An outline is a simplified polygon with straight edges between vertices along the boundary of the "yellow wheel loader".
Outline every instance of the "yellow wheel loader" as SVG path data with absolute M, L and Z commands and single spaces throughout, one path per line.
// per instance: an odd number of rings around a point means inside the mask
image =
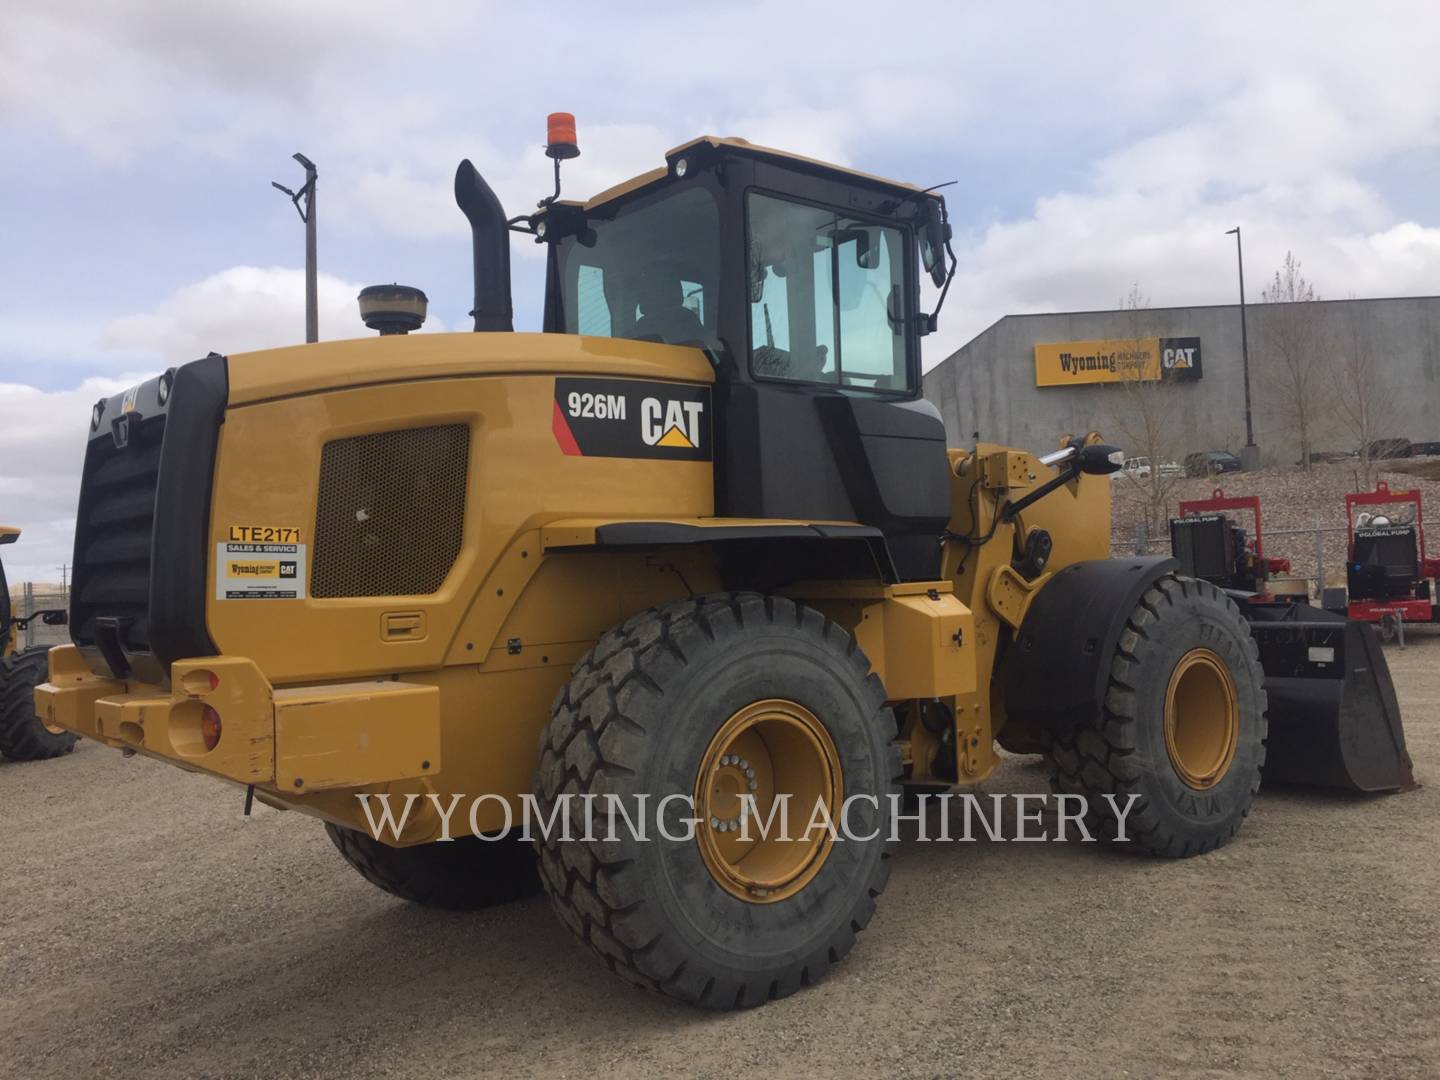
M 0 757 L 13 761 L 36 761 L 60 756 L 73 750 L 77 737 L 69 731 L 44 724 L 36 713 L 34 694 L 36 687 L 44 681 L 47 671 L 48 646 L 19 647 L 18 635 L 32 619 L 40 619 L 48 625 L 64 625 L 64 610 L 35 611 L 24 617 L 15 616 L 4 570 L 0 564 Z M 21 529 L 0 525 L 0 545 L 8 545 L 19 540 Z
M 579 151 L 561 125 L 550 138 L 557 190 L 532 214 L 511 218 L 468 160 L 456 171 L 456 198 L 472 227 L 475 333 L 415 334 L 425 297 L 406 287 L 367 288 L 361 307 L 379 336 L 196 360 L 97 404 L 91 415 L 76 529 L 70 646 L 55 649 L 38 700 L 46 720 L 93 739 L 230 781 L 266 804 L 321 818 L 342 855 L 372 883 L 412 901 L 467 909 L 545 888 L 560 919 L 626 980 L 708 1008 L 755 1006 L 819 979 L 849 952 L 885 887 L 900 794 L 983 782 L 999 765 L 998 747 L 1047 753 L 1059 792 L 1086 797 L 1088 826 L 1144 853 L 1178 857 L 1213 850 L 1241 827 L 1266 765 L 1267 711 L 1348 785 L 1398 790 L 1412 781 L 1383 656 L 1315 615 L 1254 623 L 1242 598 L 1178 574 L 1171 558 L 1109 558 L 1109 474 L 1122 458 L 1094 434 L 1065 437 L 1046 455 L 989 444 L 949 448 L 938 411 L 921 396 L 920 343 L 937 323 L 921 306 L 921 274 L 945 289 L 955 270 L 945 203 L 936 193 L 731 139 L 702 137 L 671 150 L 660 167 L 584 202 L 559 198 L 559 162 Z M 542 246 L 547 263 L 543 333 L 512 332 L 509 251 L 512 231 Z M 786 805 L 800 821 L 843 820 L 846 829 L 761 830 Z

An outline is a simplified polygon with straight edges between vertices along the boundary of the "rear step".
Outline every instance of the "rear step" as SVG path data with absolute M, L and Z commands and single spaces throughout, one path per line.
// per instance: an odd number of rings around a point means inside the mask
M 1250 622 L 1264 672 L 1269 705 L 1269 732 L 1264 778 L 1267 783 L 1312 785 L 1366 792 L 1393 792 L 1416 788 L 1412 761 L 1407 750 L 1397 699 L 1385 656 L 1371 625 L 1304 604 L 1240 602 L 1240 607 Z

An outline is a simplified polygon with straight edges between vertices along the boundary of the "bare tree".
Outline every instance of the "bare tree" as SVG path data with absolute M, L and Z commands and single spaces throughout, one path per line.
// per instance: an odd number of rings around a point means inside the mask
M 1151 536 L 1159 533 L 1165 526 L 1171 494 L 1183 471 L 1175 467 L 1179 394 L 1162 377 L 1149 301 L 1136 282 L 1120 302 L 1126 337 L 1114 343 L 1117 354 L 1117 370 L 1124 376 L 1110 387 L 1110 417 L 1128 456 L 1148 458 L 1148 472 L 1125 472 L 1125 479 L 1141 496 L 1146 526 Z
M 1374 444 L 1395 420 L 1394 400 L 1386 390 L 1380 365 L 1373 346 L 1373 314 L 1359 304 L 1353 302 L 1347 306 L 1345 322 L 1337 343 L 1335 413 L 1359 449 L 1359 479 L 1362 490 L 1371 490 L 1376 470 L 1373 454 Z
M 1273 394 L 1279 415 L 1297 437 L 1300 445 L 1300 466 L 1307 471 L 1311 466 L 1312 440 L 1315 424 L 1332 397 L 1333 377 L 1324 343 L 1318 334 L 1313 310 L 1307 305 L 1318 298 L 1313 285 L 1304 278 L 1299 260 L 1288 251 L 1284 262 L 1269 285 L 1262 290 L 1262 301 L 1273 306 L 1266 314 L 1264 322 L 1263 379 Z

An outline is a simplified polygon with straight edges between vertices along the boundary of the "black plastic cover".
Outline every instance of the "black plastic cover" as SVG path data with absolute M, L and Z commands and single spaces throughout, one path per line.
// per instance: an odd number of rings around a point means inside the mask
M 1176 559 L 1164 555 L 1086 561 L 1071 564 L 1056 573 L 1033 599 L 1015 642 L 1005 657 L 1005 702 L 1008 719 L 1026 727 L 1066 724 L 1093 714 L 1103 702 L 1108 676 L 1108 664 L 1129 616 L 1147 588 L 1164 575 L 1178 569 Z
M 227 358 L 213 353 L 100 402 L 100 423 L 90 430 L 77 517 L 70 618 L 72 639 L 96 673 L 164 685 L 174 660 L 217 653 L 206 624 L 209 518 L 216 451 L 228 395 Z

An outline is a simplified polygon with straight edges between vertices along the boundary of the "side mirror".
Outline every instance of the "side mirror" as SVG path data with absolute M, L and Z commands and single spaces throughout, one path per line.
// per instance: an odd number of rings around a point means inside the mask
M 924 220 L 920 235 L 921 263 L 937 288 L 943 287 L 947 277 L 944 255 L 945 245 L 949 238 L 949 227 L 943 219 L 940 202 L 934 198 L 925 198 L 924 203 Z
M 21 534 L 19 529 L 12 529 L 0 527 L 0 545 L 10 544 L 18 541 Z
M 879 246 L 874 245 L 870 229 L 860 228 L 847 228 L 835 234 L 833 242 L 838 246 L 853 241 L 855 245 L 855 263 L 860 269 L 869 270 L 878 269 L 880 260 Z
M 1104 444 L 1092 444 L 1081 447 L 1078 452 L 1077 463 L 1079 472 L 1092 475 L 1108 475 L 1116 472 L 1123 468 L 1125 460 L 1124 452 L 1119 448 Z

